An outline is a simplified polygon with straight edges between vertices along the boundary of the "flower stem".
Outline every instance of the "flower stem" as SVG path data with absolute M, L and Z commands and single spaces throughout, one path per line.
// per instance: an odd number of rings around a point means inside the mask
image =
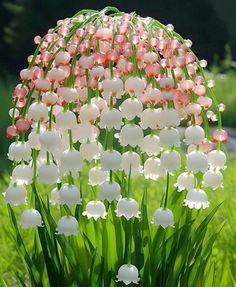
M 166 190 L 165 194 L 164 207 L 166 210 L 168 200 L 168 196 L 169 186 L 169 172 L 167 172 L 166 181 Z

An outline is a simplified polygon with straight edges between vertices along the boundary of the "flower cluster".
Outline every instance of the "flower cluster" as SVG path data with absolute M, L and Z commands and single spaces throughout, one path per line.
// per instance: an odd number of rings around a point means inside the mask
M 212 89 L 215 82 L 206 80 L 203 70 L 207 64 L 205 60 L 199 61 L 191 49 L 191 41 L 182 39 L 175 33 L 172 25 L 165 26 L 153 19 L 140 17 L 133 14 L 124 14 L 120 16 L 108 16 L 100 14 L 95 18 L 88 13 L 58 21 L 56 29 L 50 29 L 43 38 L 36 36 L 34 40 L 38 47 L 34 55 L 28 57 L 29 66 L 20 72 L 20 82 L 15 88 L 12 96 L 14 106 L 9 113 L 13 122 L 7 129 L 7 137 L 14 139 L 9 148 L 8 158 L 15 163 L 10 184 L 5 194 L 5 203 L 12 205 L 26 204 L 28 185 L 47 184 L 51 187 L 50 204 L 55 205 L 65 205 L 69 207 L 83 204 L 83 216 L 96 221 L 100 218 L 105 219 L 108 214 L 104 202 L 116 202 L 116 216 L 131 220 L 140 216 L 139 204 L 133 197 L 131 182 L 134 176 L 143 176 L 149 180 L 167 179 L 163 205 L 155 211 L 152 221 L 153 225 L 163 227 L 174 226 L 174 216 L 171 210 L 167 209 L 171 175 L 178 175 L 175 185 L 179 192 L 186 191 L 185 206 L 197 209 L 208 207 L 209 203 L 205 188 L 217 189 L 223 185 L 222 171 L 225 167 L 226 157 L 221 149 L 221 143 L 227 143 L 227 133 L 222 129 L 221 112 L 225 109 L 223 104 L 217 105 Z M 57 225 L 57 234 L 72 235 L 78 234 L 80 219 L 69 214 L 60 218 Z M 40 214 L 36 209 L 26 209 L 21 216 L 20 224 L 25 228 L 44 225 Z M 120 266 L 117 279 L 126 283 L 138 283 L 139 279 L 137 268 L 130 264 Z M 88 182 L 95 195 L 88 202 L 86 194 L 81 194 L 81 175 L 88 170 Z M 209 121 L 218 121 L 218 127 L 211 136 L 209 130 Z M 187 145 L 187 154 L 181 158 L 181 144 Z M 183 141 L 180 132 L 179 125 L 185 127 Z M 213 142 L 218 146 L 215 150 Z

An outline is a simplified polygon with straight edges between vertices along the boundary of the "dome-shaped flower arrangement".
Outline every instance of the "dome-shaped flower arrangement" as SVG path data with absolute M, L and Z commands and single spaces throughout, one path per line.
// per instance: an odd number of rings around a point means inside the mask
M 37 227 L 46 263 L 55 262 L 54 268 L 58 273 L 62 262 L 58 245 L 66 255 L 65 264 L 72 266 L 73 282 L 87 282 L 79 286 L 90 286 L 86 278 L 86 270 L 90 270 L 90 281 L 93 273 L 97 272 L 99 280 L 107 280 L 104 286 L 113 286 L 116 279 L 126 284 L 143 282 L 142 286 L 152 286 L 143 281 L 150 267 L 154 276 L 158 264 L 150 259 L 150 255 L 155 249 L 143 252 L 148 240 L 148 230 L 167 232 L 179 227 L 176 209 L 206 209 L 209 205 L 208 193 L 223 185 L 222 171 L 225 167 L 226 157 L 221 148 L 227 141 L 227 133 L 222 129 L 221 114 L 225 108 L 223 104 L 218 105 L 213 92 L 214 81 L 205 79 L 204 69 L 207 65 L 206 60 L 199 60 L 191 49 L 192 42 L 184 39 L 174 31 L 174 27 L 170 24 L 166 26 L 154 19 L 140 17 L 134 13 L 128 14 L 119 12 L 116 8 L 107 8 L 99 12 L 83 10 L 71 18 L 59 20 L 56 27 L 49 30 L 45 37 L 35 36 L 34 41 L 37 46 L 34 54 L 28 57 L 29 67 L 20 71 L 20 80 L 13 92 L 13 107 L 9 112 L 13 122 L 7 129 L 7 137 L 15 140 L 10 144 L 8 156 L 14 165 L 11 181 L 5 195 L 5 200 L 13 218 L 15 205 L 24 205 L 28 200 L 28 206 L 18 221 L 24 228 Z M 148 204 L 145 200 L 149 181 L 165 182 L 163 189 L 156 185 L 163 200 L 154 202 L 156 211 L 148 217 Z M 93 268 L 97 259 L 107 272 L 106 278 Z M 135 180 L 148 184 L 137 192 L 132 185 Z M 108 243 L 111 239 L 115 244 L 115 259 L 111 255 Z M 217 128 L 210 134 L 209 122 L 217 122 Z M 182 199 L 170 204 L 172 194 Z M 78 238 L 76 246 L 71 236 Z M 186 146 L 187 152 L 182 151 L 180 146 Z M 83 259 L 89 254 L 90 262 Z M 45 189 L 47 203 L 41 187 Z M 156 236 L 153 244 L 161 240 Z M 145 194 L 140 201 L 140 191 Z M 179 240 L 177 233 L 173 240 Z M 98 260 L 98 254 L 103 256 Z M 76 276 L 74 272 L 82 273 Z M 77 263 L 78 271 L 74 268 Z

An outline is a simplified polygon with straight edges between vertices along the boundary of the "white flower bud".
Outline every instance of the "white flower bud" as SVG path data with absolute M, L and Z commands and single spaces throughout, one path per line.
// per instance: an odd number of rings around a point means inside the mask
M 162 146 L 171 147 L 173 146 L 178 147 L 180 146 L 180 135 L 178 130 L 174 128 L 165 128 L 161 130 L 159 135 L 160 139 L 160 143 Z
M 139 207 L 137 201 L 131 198 L 121 198 L 118 202 L 117 206 L 117 210 L 115 211 L 118 217 L 124 216 L 127 220 L 131 219 L 133 217 L 139 218 L 140 213 L 139 211 Z
M 21 215 L 20 225 L 24 228 L 41 227 L 42 225 L 42 218 L 40 212 L 35 209 L 27 209 L 26 211 L 25 209 Z
M 72 176 L 76 177 L 78 172 L 82 170 L 83 162 L 83 160 L 81 154 L 77 150 L 73 149 L 72 150 L 68 149 L 62 153 L 62 154 L 59 161 L 59 166 L 60 174 L 63 175 L 68 175 L 71 171 L 72 175 Z
M 24 204 L 26 203 L 27 193 L 27 192 L 24 186 L 20 185 L 10 185 L 7 189 L 4 196 L 4 201 L 6 204 L 15 205 L 19 205 Z
M 117 78 L 112 78 L 114 79 L 106 79 L 102 82 L 103 90 L 102 96 L 106 99 L 109 100 L 111 96 L 113 97 L 120 98 L 122 98 L 121 97 L 123 93 L 123 82 L 121 79 Z
M 157 125 L 160 127 L 158 128 L 171 127 L 175 127 L 179 126 L 180 122 L 180 118 L 176 110 L 174 109 L 167 109 L 165 110 L 161 110 L 158 112 Z
M 122 115 L 120 111 L 114 108 L 111 109 L 109 108 L 103 110 L 100 116 L 100 127 L 103 128 L 107 128 L 108 130 L 112 130 L 110 129 L 114 128 L 118 130 L 121 128 L 122 122 Z
M 195 126 L 190 126 L 186 128 L 185 133 L 185 143 L 189 145 L 190 144 L 198 145 L 203 142 L 205 137 L 205 133 L 203 128 L 197 125 L 193 125 Z
M 159 110 L 155 109 L 148 108 L 144 110 L 143 111 L 140 117 L 140 125 L 142 129 L 146 129 L 148 128 L 155 129 L 157 128 L 158 120 L 158 115 L 160 112 Z
M 59 204 L 60 192 L 58 188 L 57 187 L 55 188 L 51 191 L 50 199 L 50 203 L 53 205 Z
M 219 150 L 214 150 L 208 153 L 208 160 L 210 167 L 221 169 L 225 169 L 226 157 L 225 153 L 223 151 Z
M 56 124 L 58 129 L 62 130 L 66 130 L 75 128 L 77 124 L 77 120 L 75 114 L 71 111 L 60 111 L 56 116 Z
M 119 200 L 121 196 L 120 193 L 120 187 L 118 183 L 117 182 L 113 182 L 105 181 L 105 182 L 101 184 L 100 188 L 99 197 L 100 200 L 107 200 L 108 202 L 112 202 L 114 200 Z
M 166 208 L 159 207 L 161 208 L 156 209 L 151 223 L 156 226 L 162 226 L 164 229 L 169 226 L 174 227 L 174 218 L 173 213 L 170 209 Z
M 79 189 L 74 185 L 63 184 L 60 189 L 59 198 L 59 203 L 60 205 L 64 205 L 65 204 L 69 206 L 77 204 L 81 204 L 82 199 L 81 198 Z
M 137 77 L 129 77 L 125 82 L 125 91 L 131 95 L 140 96 L 144 90 L 145 86 L 146 85 L 145 80 L 142 79 Z
M 95 97 L 91 99 L 91 103 L 97 106 L 98 109 L 100 113 L 105 109 L 107 108 L 107 103 L 103 98 L 99 97 Z
M 171 151 L 169 150 L 167 150 L 163 152 L 160 157 L 161 164 L 161 168 L 169 172 L 173 172 L 181 167 L 181 159 L 180 154 L 176 151 L 175 150 Z
M 141 147 L 142 152 L 144 152 L 148 154 L 149 156 L 153 155 L 157 155 L 159 154 L 161 150 L 160 143 L 160 138 L 156 135 L 149 135 L 145 136 L 142 143 L 140 147 Z
M 19 142 L 13 142 L 9 147 L 8 158 L 12 161 L 20 162 L 22 160 L 27 162 L 31 160 L 31 149 L 27 142 L 23 142 L 17 141 Z
M 190 152 L 187 156 L 186 165 L 187 169 L 194 173 L 194 174 L 200 171 L 200 172 L 204 172 L 207 170 L 208 166 L 208 162 L 207 157 L 203 152 L 197 150 Z
M 150 88 L 147 88 L 145 92 L 145 96 L 150 103 L 159 103 L 157 102 L 161 101 L 161 93 L 159 89 L 155 88 L 154 88 L 148 87 Z
M 177 182 L 174 186 L 178 187 L 178 191 L 180 192 L 185 189 L 188 190 L 193 189 L 194 187 L 194 175 L 192 173 L 188 172 L 183 172 L 185 173 L 182 173 L 178 176 L 177 181 Z
M 57 229 L 56 234 L 59 234 L 57 235 L 63 234 L 67 236 L 73 235 L 77 235 L 78 233 L 78 222 L 75 217 L 71 216 L 64 216 L 60 218 L 57 225 Z
M 207 194 L 201 189 L 192 189 L 190 190 L 189 190 L 184 201 L 184 206 L 188 206 L 191 209 L 196 208 L 194 209 L 199 209 L 203 208 L 204 209 L 208 207 L 209 206 L 208 197 L 207 199 Z
M 59 171 L 57 167 L 54 163 L 50 163 L 52 164 L 42 164 L 39 169 L 38 172 L 38 179 L 40 183 L 45 184 L 53 184 L 58 182 L 59 178 Z
M 88 123 L 84 124 L 85 123 L 80 123 L 82 124 L 78 124 L 74 129 L 72 129 L 73 142 L 79 141 L 80 143 L 84 143 L 88 141 L 89 141 L 93 142 L 99 134 L 97 127 Z
M 85 217 L 86 215 L 88 219 L 92 218 L 96 221 L 100 218 L 105 219 L 107 214 L 105 206 L 102 201 L 89 201 L 86 206 L 86 210 L 82 213 Z
M 28 142 L 27 142 L 30 148 L 33 149 L 40 150 L 41 148 L 40 139 L 39 141 L 40 133 L 38 133 L 35 131 L 31 131 L 29 135 L 28 136 Z
M 125 146 L 129 145 L 133 147 L 141 145 L 144 137 L 142 129 L 141 130 L 140 126 L 132 124 L 127 124 L 122 127 L 122 128 L 119 135 L 119 138 L 121 146 Z
M 80 116 L 79 116 L 82 123 L 94 123 L 96 120 L 98 116 L 99 118 L 100 113 L 98 107 L 94 104 L 90 103 L 92 104 L 84 104 L 80 109 Z
M 206 187 L 210 187 L 214 190 L 220 187 L 223 187 L 223 176 L 221 172 L 217 170 L 208 170 L 203 176 L 203 185 Z
M 121 266 L 118 271 L 117 280 L 115 281 L 119 282 L 123 282 L 127 285 L 132 284 L 130 283 L 138 284 L 139 280 L 140 280 L 138 272 L 138 269 L 133 265 L 129 264 L 125 264 Z
M 61 139 L 60 132 L 56 130 L 46 130 L 40 135 L 39 140 L 42 148 L 43 148 L 50 152 L 52 152 L 56 149 L 60 148 L 61 144 Z
M 86 143 L 82 143 L 80 146 L 80 152 L 84 160 L 85 159 L 89 161 L 92 161 L 93 159 L 97 159 L 101 156 L 100 155 L 102 149 L 102 145 L 98 142 L 90 142 Z
M 64 101 L 68 103 L 72 102 L 76 102 L 79 98 L 78 92 L 77 89 L 73 88 L 65 87 L 59 87 L 57 91 L 59 97 L 61 97 Z
M 28 117 L 34 121 L 36 122 L 40 121 L 42 122 L 46 122 L 48 119 L 48 109 L 46 105 L 40 102 L 36 102 L 31 104 L 28 110 Z
M 118 151 L 114 150 L 106 150 L 108 151 L 104 151 L 101 155 L 101 160 L 100 158 L 101 164 L 101 166 L 104 171 L 108 171 L 111 170 L 115 171 L 120 169 L 121 165 L 121 155 Z
M 105 182 L 108 178 L 108 173 L 107 171 L 103 171 L 100 167 L 95 166 L 89 170 L 88 177 L 89 177 L 89 181 L 88 183 L 93 186 L 98 185 L 100 185 Z
M 160 163 L 160 159 L 155 157 L 151 157 L 146 160 L 144 164 L 144 177 L 147 179 L 157 180 L 158 178 L 163 176 L 166 174 L 166 170 L 161 167 Z
M 56 93 L 52 92 L 45 92 L 47 93 L 43 93 L 42 98 L 43 103 L 47 106 L 50 106 L 56 104 L 58 100 L 58 97 Z
M 136 116 L 139 117 L 140 117 L 141 114 L 143 109 L 142 102 L 135 98 L 129 98 L 122 102 L 121 106 L 120 104 L 120 109 L 123 117 L 125 117 L 129 120 L 131 120 L 135 118 Z
M 27 184 L 31 184 L 32 182 L 33 175 L 33 171 L 31 167 L 28 165 L 22 164 L 24 165 L 18 165 L 13 169 L 11 182 L 14 183 L 16 183 L 20 185 Z
M 141 161 L 140 156 L 135 152 L 129 151 L 122 154 L 122 156 L 121 167 L 124 171 L 127 176 L 128 176 L 130 173 L 132 177 L 133 176 L 140 175 L 141 171 L 142 173 Z

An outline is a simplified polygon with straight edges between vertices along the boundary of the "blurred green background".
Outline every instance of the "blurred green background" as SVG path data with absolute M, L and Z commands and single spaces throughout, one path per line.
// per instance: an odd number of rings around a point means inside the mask
M 225 173 L 225 188 L 212 192 L 210 196 L 212 207 L 220 202 L 224 202 L 211 226 L 210 231 L 215 226 L 224 222 L 225 226 L 219 236 L 213 252 L 216 271 L 217 287 L 236 286 L 236 231 L 235 227 L 236 215 L 235 203 L 236 185 L 236 75 L 236 0 L 177 0 L 111 1 L 45 0 L 0 0 L 0 170 L 1 176 L 0 189 L 1 193 L 5 191 L 8 181 L 8 172 L 11 168 L 6 156 L 10 140 L 5 139 L 5 129 L 10 123 L 8 112 L 11 105 L 11 93 L 13 88 L 18 82 L 18 72 L 27 65 L 26 57 L 34 52 L 33 36 L 38 35 L 44 36 L 48 29 L 55 26 L 57 20 L 69 17 L 84 8 L 101 9 L 108 5 L 115 6 L 121 10 L 129 12 L 134 11 L 143 16 L 150 16 L 159 20 L 165 24 L 171 23 L 175 26 L 175 30 L 185 38 L 193 40 L 193 49 L 200 59 L 205 58 L 209 64 L 208 68 L 209 78 L 215 79 L 216 83 L 215 92 L 219 102 L 226 103 L 226 110 L 223 114 L 223 123 L 230 135 L 229 142 L 225 149 L 228 154 L 228 168 Z M 8 226 L 9 222 L 6 207 L 0 206 L 0 248 L 1 252 L 0 261 L 0 272 L 12 282 L 13 272 L 25 272 L 10 238 Z M 29 234 L 24 234 L 30 246 Z

